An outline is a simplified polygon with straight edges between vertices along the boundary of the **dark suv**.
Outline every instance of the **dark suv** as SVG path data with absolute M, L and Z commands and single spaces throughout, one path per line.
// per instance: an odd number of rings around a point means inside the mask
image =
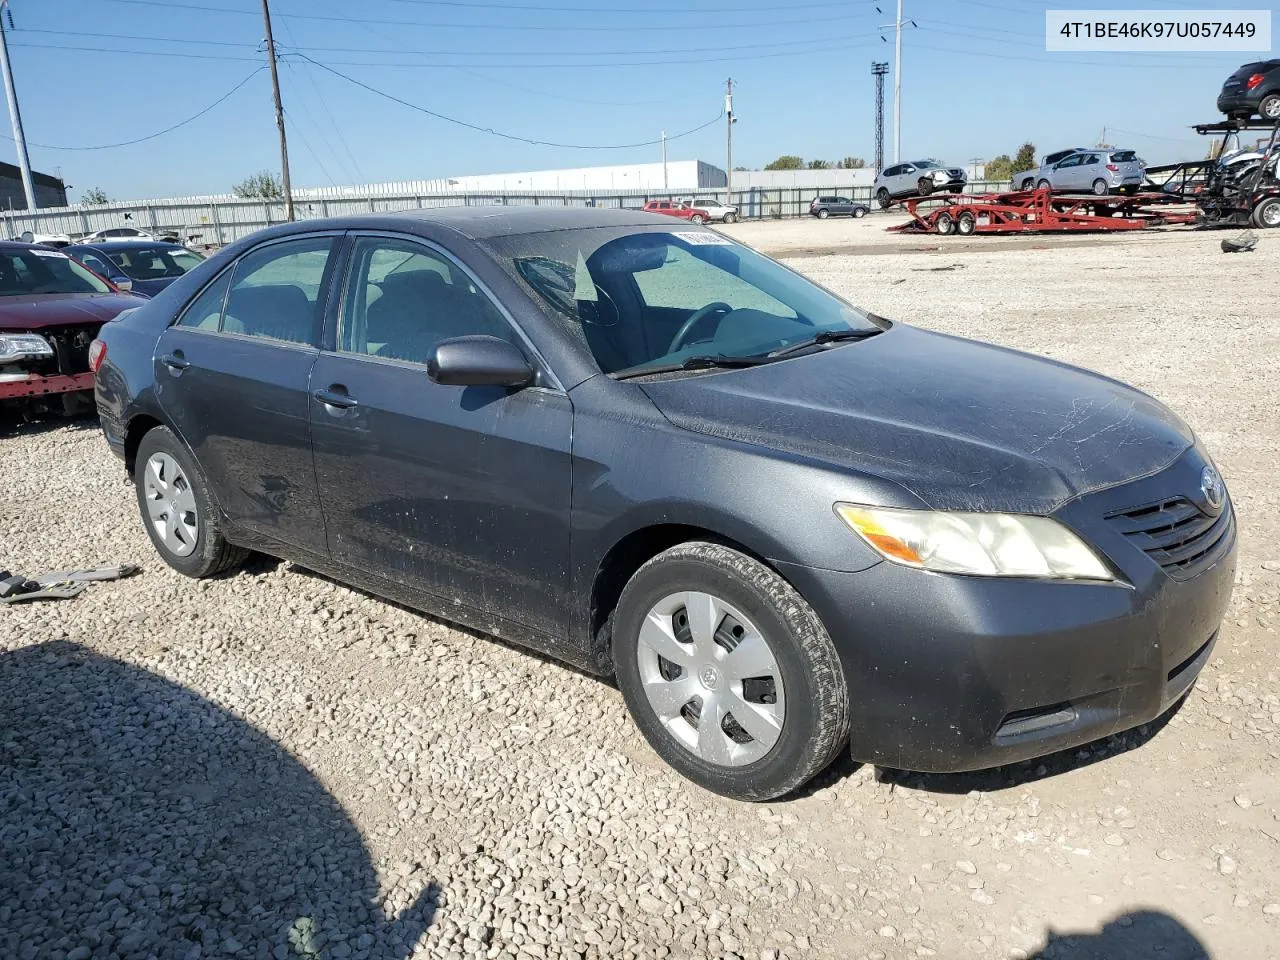
M 856 202 L 849 198 L 840 196 L 822 196 L 814 198 L 811 202 L 809 210 L 810 214 L 822 220 L 834 215 L 851 216 L 857 218 L 863 217 L 870 212 L 870 207 Z
M 1280 121 L 1280 59 L 1245 64 L 1227 79 L 1217 100 L 1217 108 L 1223 113 L 1235 118 L 1248 118 L 1256 114 L 1268 121 Z

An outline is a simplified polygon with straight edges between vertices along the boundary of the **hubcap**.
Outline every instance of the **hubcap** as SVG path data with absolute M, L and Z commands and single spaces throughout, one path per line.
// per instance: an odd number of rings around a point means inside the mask
M 157 535 L 172 554 L 179 557 L 186 557 L 194 551 L 199 533 L 199 522 L 194 494 L 186 477 L 176 460 L 166 453 L 156 453 L 148 460 L 144 474 L 143 490 L 147 508 L 148 519 Z
M 741 766 L 762 759 L 778 741 L 785 717 L 784 689 L 777 659 L 764 636 L 745 615 L 720 598 L 701 592 L 681 592 L 662 599 L 647 614 L 638 639 L 638 660 L 641 679 L 649 705 L 670 734 L 682 745 L 704 761 L 723 766 Z
M 1266 104 L 1265 115 L 1268 119 L 1280 119 L 1280 100 L 1269 100 Z

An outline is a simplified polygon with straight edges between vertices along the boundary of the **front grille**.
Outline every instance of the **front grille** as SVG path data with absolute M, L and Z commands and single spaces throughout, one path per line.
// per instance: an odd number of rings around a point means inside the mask
M 1107 519 L 1114 527 L 1176 579 L 1189 579 L 1213 562 L 1230 543 L 1233 535 L 1233 515 L 1228 504 L 1217 517 L 1207 514 L 1186 498 L 1178 497 L 1141 507 L 1109 514 Z
M 65 375 L 80 374 L 89 372 L 88 350 L 95 333 L 83 326 L 68 326 L 66 327 L 42 328 L 33 332 L 43 337 L 52 347 L 55 353 L 56 372 Z

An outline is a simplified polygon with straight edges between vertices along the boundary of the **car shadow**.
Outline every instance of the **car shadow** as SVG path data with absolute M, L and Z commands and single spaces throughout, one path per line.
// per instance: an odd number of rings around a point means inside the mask
M 4 410 L 0 403 L 0 439 L 7 439 L 22 436 L 38 436 L 57 431 L 75 432 L 99 429 L 99 420 L 96 412 L 88 412 L 72 415 L 52 413 L 39 415 L 29 419 L 20 416 L 10 410 Z
M 1141 910 L 1122 915 L 1104 925 L 1097 934 L 1070 934 L 1049 930 L 1043 947 L 1030 956 L 1029 960 L 1159 960 L 1211 960 L 1211 955 L 1201 941 L 1180 922 L 1167 914 L 1153 910 Z
M 385 913 L 377 872 L 357 827 L 316 778 L 272 738 L 194 692 L 135 666 L 103 657 L 71 642 L 55 641 L 0 654 L 0 907 L 0 957 L 66 957 L 331 956 L 407 958 L 431 922 L 442 890 L 418 875 L 395 893 L 398 902 L 414 901 L 396 917 Z
M 1053 777 L 1109 759 L 1143 747 L 1165 728 L 1186 702 L 1185 696 L 1158 718 L 1131 730 L 1113 735 L 1084 745 L 1015 764 L 964 773 L 942 774 L 915 773 L 877 767 L 877 780 L 899 788 L 946 794 L 966 794 L 972 791 L 994 793 Z

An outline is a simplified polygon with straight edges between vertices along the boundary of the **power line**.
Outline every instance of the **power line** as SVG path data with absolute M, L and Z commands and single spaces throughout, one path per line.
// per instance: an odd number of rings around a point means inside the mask
M 337 139 L 351 162 L 351 169 L 348 169 L 340 154 L 333 150 L 323 129 L 319 123 L 312 120 L 325 143 L 326 148 L 332 151 L 338 163 L 351 182 L 364 182 L 365 178 L 343 133 L 333 116 L 311 73 L 303 70 L 302 74 L 315 93 L 318 101 L 330 124 Z M 282 19 L 281 24 L 291 41 L 295 40 L 292 30 L 287 20 Z M 291 77 L 299 75 L 291 62 L 286 62 Z M 298 102 L 311 119 L 311 114 L 304 101 L 299 95 Z M 354 169 L 355 176 L 351 176 Z
M 395 95 L 379 89 L 300 53 L 294 54 L 315 66 L 371 93 L 421 113 L 474 131 L 528 144 L 566 149 L 597 150 L 612 150 L 631 149 L 660 144 L 660 139 L 624 144 L 594 145 L 574 144 L 540 140 L 507 133 L 449 116 L 403 99 Z M 689 136 L 716 123 L 724 116 L 723 112 L 715 117 L 691 129 L 667 138 L 673 140 Z
M 45 144 L 28 141 L 33 145 L 43 149 L 77 151 L 94 151 L 129 146 L 155 139 L 184 126 L 204 116 L 232 96 L 267 67 L 259 66 L 226 93 L 195 114 L 152 134 L 123 142 L 89 146 L 69 146 Z
M 492 3 L 469 0 L 389 0 L 393 2 L 424 6 L 438 6 L 500 10 L 544 12 L 582 12 L 606 14 L 641 14 L 650 15 L 654 13 L 721 16 L 729 14 L 736 15 L 746 12 L 764 12 L 799 9 L 848 8 L 847 0 L 840 2 L 818 2 L 752 7 L 745 10 L 740 6 L 691 9 L 687 6 L 677 7 L 618 7 L 546 5 Z
M 408 20 L 351 17 L 313 14 L 290 13 L 292 19 L 328 22 L 347 22 L 440 29 L 481 30 L 491 33 L 496 31 L 581 32 L 617 32 L 620 28 L 616 25 L 589 25 L 578 23 L 561 25 L 539 24 L 461 23 L 445 23 Z M 718 25 L 717 29 L 754 29 L 793 25 L 830 24 L 834 21 L 857 19 L 862 15 L 845 14 L 810 18 L 748 22 L 736 22 Z M 167 0 L 107 0 L 111 2 L 161 7 L 166 9 L 257 16 L 255 11 L 189 4 L 172 3 Z M 673 29 L 667 24 L 639 24 L 626 26 L 627 31 L 656 31 L 670 33 Z
M 247 62 L 261 62 L 259 57 L 167 52 L 159 51 L 74 45 L 33 43 L 28 42 L 14 42 L 9 45 L 14 47 L 65 50 L 79 52 L 113 53 L 153 57 L 160 57 L 184 59 Z
M 319 155 L 311 145 L 300 125 L 293 118 L 289 111 L 285 110 L 284 115 L 291 125 L 293 130 L 302 142 L 304 146 L 318 165 L 322 173 L 332 186 L 337 186 L 336 182 L 325 166 Z

